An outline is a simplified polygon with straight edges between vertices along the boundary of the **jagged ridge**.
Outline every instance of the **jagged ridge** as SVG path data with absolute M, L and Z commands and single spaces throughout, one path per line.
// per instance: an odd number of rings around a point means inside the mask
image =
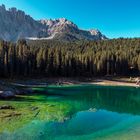
M 72 22 L 64 18 L 55 19 L 55 20 L 50 19 L 42 20 L 37 21 L 28 15 L 27 15 L 22 11 L 15 8 L 11 8 L 7 10 L 6 9 L 4 5 L 3 5 L 1 6 L 0 7 L 0 39 L 2 39 L 8 41 L 16 41 L 19 39 L 30 39 L 34 40 L 39 39 L 57 39 L 66 41 L 81 40 L 98 40 L 107 39 L 106 36 L 102 35 L 102 33 L 98 30 L 90 30 L 88 31 L 79 29 L 77 25 L 76 25 Z

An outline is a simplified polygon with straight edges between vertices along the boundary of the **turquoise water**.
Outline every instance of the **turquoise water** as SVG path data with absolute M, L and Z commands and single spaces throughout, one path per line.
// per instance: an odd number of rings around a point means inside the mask
M 140 138 L 140 88 L 126 87 L 94 86 L 88 85 L 83 85 L 79 86 L 62 86 L 58 87 L 56 86 L 52 86 L 44 88 L 34 88 L 38 94 L 28 97 L 24 100 L 18 99 L 15 101 L 8 102 L 17 106 L 18 110 L 25 109 L 27 110 L 31 108 L 31 106 L 38 107 L 37 111 L 36 109 L 37 114 L 33 112 L 35 116 L 30 114 L 33 113 L 26 110 L 21 119 L 20 117 L 9 120 L 9 124 L 6 124 L 3 128 L 0 133 L 0 140 L 139 140 Z M 13 127 L 10 129 L 7 127 L 11 127 L 10 122 Z

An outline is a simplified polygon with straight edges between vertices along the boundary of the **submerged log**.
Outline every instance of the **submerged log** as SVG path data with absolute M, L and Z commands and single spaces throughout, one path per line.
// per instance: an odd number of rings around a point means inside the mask
M 21 113 L 17 113 L 13 112 L 14 113 L 8 114 L 7 115 L 0 117 L 3 118 L 8 118 L 20 116 L 23 115 Z
M 0 110 L 9 109 L 15 109 L 15 108 L 9 105 L 2 105 L 1 107 L 0 105 Z
M 36 117 L 37 117 L 40 112 L 40 110 L 33 116 Z

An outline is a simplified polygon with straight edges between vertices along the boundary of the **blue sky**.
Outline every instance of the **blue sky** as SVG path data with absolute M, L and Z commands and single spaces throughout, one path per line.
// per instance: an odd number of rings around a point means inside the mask
M 140 0 L 0 0 L 0 4 L 5 4 L 6 8 L 15 7 L 24 11 L 35 19 L 50 18 L 54 19 L 55 18 L 65 17 L 66 18 L 72 21 L 80 27 L 80 28 L 85 29 L 91 29 L 93 28 L 98 29 L 102 32 L 108 37 L 110 38 L 125 37 L 140 37 Z

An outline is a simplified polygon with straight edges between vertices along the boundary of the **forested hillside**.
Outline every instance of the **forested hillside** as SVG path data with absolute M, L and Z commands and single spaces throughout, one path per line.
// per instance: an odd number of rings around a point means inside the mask
M 140 71 L 140 39 L 113 39 L 115 40 L 93 41 L 87 41 L 71 42 L 67 43 L 56 41 L 33 41 L 27 42 L 23 40 L 18 41 L 17 44 L 12 43 L 8 42 L 0 41 L 0 77 L 8 77 L 29 76 L 33 76 L 52 77 L 61 76 L 70 77 L 89 76 L 96 77 L 94 76 L 117 75 L 138 75 Z

